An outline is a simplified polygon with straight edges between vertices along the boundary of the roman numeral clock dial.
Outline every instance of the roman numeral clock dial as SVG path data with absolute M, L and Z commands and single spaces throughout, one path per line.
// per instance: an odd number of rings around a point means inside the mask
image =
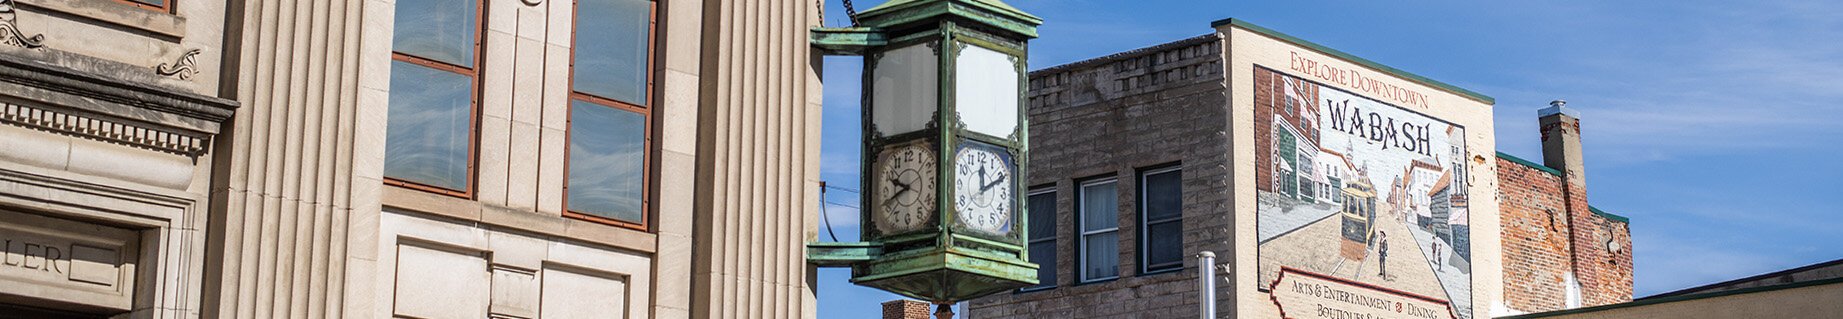
M 957 152 L 955 158 L 955 207 L 959 222 L 970 229 L 992 235 L 1004 235 L 1010 230 L 1014 177 L 1009 158 L 984 147 L 962 147 Z
M 898 234 L 916 230 L 925 226 L 931 221 L 936 209 L 936 161 L 934 153 L 922 143 L 894 147 L 881 153 L 875 180 L 876 196 L 871 208 L 878 218 L 877 229 L 884 234 Z

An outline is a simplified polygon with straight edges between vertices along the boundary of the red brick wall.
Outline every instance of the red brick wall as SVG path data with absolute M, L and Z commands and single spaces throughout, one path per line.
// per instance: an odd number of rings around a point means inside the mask
M 882 304 L 882 319 L 931 319 L 930 304 L 924 302 L 913 300 L 892 300 Z
M 1632 295 L 1632 259 L 1629 224 L 1592 213 L 1585 200 L 1585 188 L 1577 186 L 1570 190 L 1561 176 L 1499 157 L 1497 162 L 1504 265 L 1504 300 L 1511 309 L 1525 313 L 1566 309 L 1567 303 L 1566 275 L 1573 271 L 1582 288 L 1582 307 L 1631 301 Z M 1606 244 L 1608 238 L 1618 244 L 1618 252 L 1610 251 Z
M 1508 307 L 1520 311 L 1532 312 L 1563 309 L 1566 304 L 1565 277 L 1571 267 L 1568 218 L 1562 196 L 1563 182 L 1559 176 L 1500 158 L 1497 162 L 1499 185 L 1500 216 L 1502 224 L 1502 249 L 1504 261 L 1504 298 Z

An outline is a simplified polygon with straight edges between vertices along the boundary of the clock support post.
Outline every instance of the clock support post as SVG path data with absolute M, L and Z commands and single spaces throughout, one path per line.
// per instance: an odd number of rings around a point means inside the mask
M 862 193 L 860 198 L 861 242 L 817 242 L 807 245 L 808 262 L 818 267 L 851 267 L 853 283 L 943 305 L 937 315 L 953 316 L 945 305 L 1036 284 L 1037 265 L 1028 262 L 1026 212 L 1020 195 L 1027 182 L 1028 145 L 1025 109 L 1027 44 L 1043 20 L 996 0 L 891 0 L 854 16 L 861 26 L 846 28 L 815 28 L 809 36 L 813 48 L 829 55 L 864 56 Z

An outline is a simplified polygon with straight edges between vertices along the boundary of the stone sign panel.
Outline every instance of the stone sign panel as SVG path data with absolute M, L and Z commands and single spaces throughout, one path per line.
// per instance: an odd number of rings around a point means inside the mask
M 33 214 L 0 210 L 0 302 L 58 306 L 75 310 L 104 309 L 123 311 L 131 309 L 140 233 L 137 231 Z

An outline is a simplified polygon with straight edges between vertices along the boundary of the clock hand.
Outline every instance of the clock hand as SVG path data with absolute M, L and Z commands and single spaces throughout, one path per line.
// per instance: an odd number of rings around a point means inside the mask
M 883 200 L 880 205 L 887 208 L 893 205 L 896 198 L 898 198 L 905 193 L 911 191 L 911 186 L 903 183 L 896 179 L 889 180 L 894 184 L 903 188 L 899 190 Z
M 1007 176 L 1001 176 L 997 179 L 990 183 L 981 186 L 980 191 L 982 193 L 1004 182 Z
M 902 183 L 898 178 L 892 178 L 890 181 L 894 184 L 901 187 L 903 190 L 896 193 L 899 194 L 903 191 L 907 191 L 912 189 L 911 183 Z

